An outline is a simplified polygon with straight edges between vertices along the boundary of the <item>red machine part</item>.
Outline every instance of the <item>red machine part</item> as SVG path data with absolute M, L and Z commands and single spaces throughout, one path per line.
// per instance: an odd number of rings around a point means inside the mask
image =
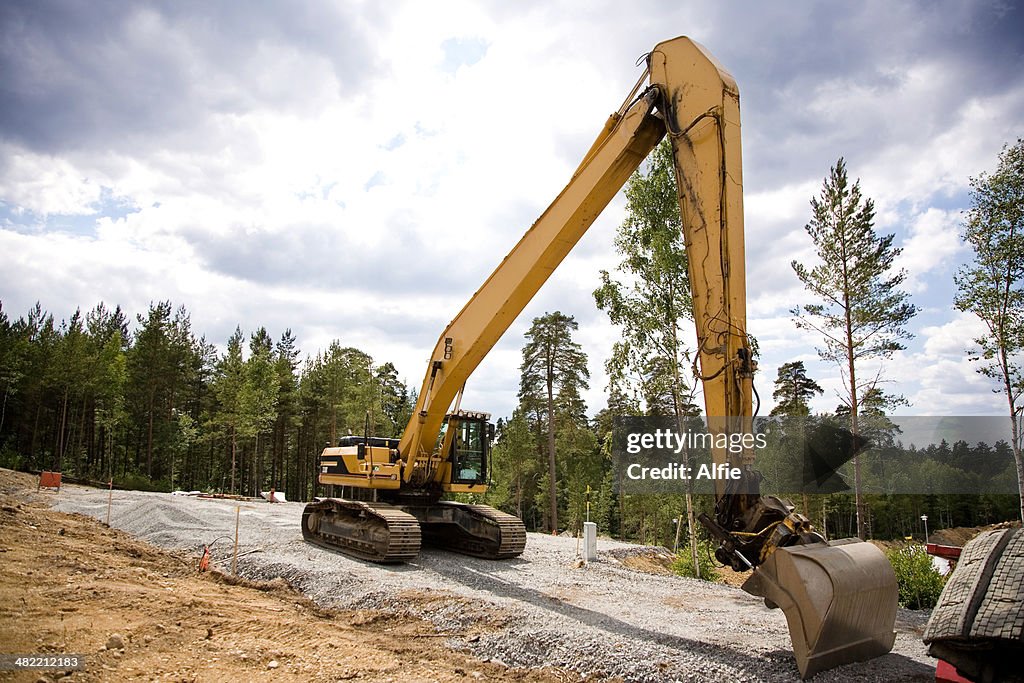
M 935 679 L 936 683 L 974 683 L 969 679 L 965 678 L 957 673 L 956 668 L 951 664 L 939 658 L 936 669 L 936 675 Z M 961 547 L 943 545 L 932 543 L 926 543 L 926 549 L 928 554 L 950 560 L 955 560 L 959 559 L 962 549 Z
M 951 560 L 955 560 L 960 557 L 962 549 L 961 547 L 943 545 L 932 543 L 928 543 L 926 546 L 927 553 L 931 555 L 940 557 Z

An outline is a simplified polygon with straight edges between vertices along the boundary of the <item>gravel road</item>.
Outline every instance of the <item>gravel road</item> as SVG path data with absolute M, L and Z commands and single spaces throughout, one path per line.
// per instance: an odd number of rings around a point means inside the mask
M 324 607 L 402 610 L 430 620 L 458 648 L 517 668 L 553 666 L 586 677 L 620 677 L 626 681 L 799 681 L 784 615 L 737 588 L 679 577 L 644 573 L 627 568 L 615 558 L 638 547 L 599 538 L 598 561 L 579 567 L 576 539 L 529 534 L 525 553 L 515 560 L 488 561 L 425 548 L 414 563 L 386 567 L 360 561 L 304 543 L 299 528 L 303 503 L 269 504 L 261 501 L 240 503 L 239 574 L 252 579 L 284 578 Z M 110 525 L 166 548 L 194 551 L 198 559 L 203 544 L 212 543 L 216 563 L 229 568 L 237 502 L 151 493 L 114 491 Z M 817 674 L 815 681 L 873 681 L 934 680 L 935 660 L 929 658 L 920 639 L 929 613 L 899 610 L 896 645 L 890 655 Z M 81 513 L 106 520 L 108 491 L 69 486 L 62 488 L 54 505 L 60 511 Z

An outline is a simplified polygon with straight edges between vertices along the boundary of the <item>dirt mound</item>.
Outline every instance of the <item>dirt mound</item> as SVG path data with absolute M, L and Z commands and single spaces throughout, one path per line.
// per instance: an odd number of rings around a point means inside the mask
M 11 496 L 22 496 L 31 490 L 35 490 L 38 483 L 38 476 L 6 469 L 0 469 L 0 494 Z
M 1017 528 L 1021 526 L 1020 522 L 1002 522 L 1000 523 L 978 527 L 958 527 L 938 530 L 930 534 L 928 540 L 930 543 L 934 543 L 951 546 L 962 547 L 968 542 L 976 536 L 986 531 L 1011 528 Z
M 601 553 L 607 558 L 610 558 L 628 568 L 647 573 L 662 575 L 673 575 L 672 567 L 675 557 L 670 550 L 661 546 L 636 546 L 634 547 L 612 549 Z
M 73 672 L 71 680 L 258 680 L 269 675 L 276 681 L 378 680 L 383 681 L 560 681 L 549 672 L 520 670 L 481 661 L 454 650 L 430 623 L 407 614 L 388 614 L 375 610 L 324 610 L 279 579 L 262 583 L 219 573 L 197 574 L 193 555 L 160 550 L 84 515 L 59 513 L 47 507 L 49 493 L 36 494 L 34 477 L 0 469 L 0 639 L 6 652 L 37 655 L 80 654 L 85 656 L 85 670 Z M 27 671 L 3 675 L 4 680 L 24 681 L 48 680 L 64 672 Z M 166 512 L 155 505 L 154 520 Z

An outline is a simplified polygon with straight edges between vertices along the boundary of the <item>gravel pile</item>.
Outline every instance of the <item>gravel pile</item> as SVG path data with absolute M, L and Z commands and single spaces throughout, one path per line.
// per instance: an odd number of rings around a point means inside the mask
M 576 539 L 529 534 L 525 553 L 519 558 L 498 563 L 425 548 L 413 563 L 383 567 L 355 560 L 303 542 L 300 531 L 301 503 L 246 502 L 239 511 L 239 575 L 256 581 L 283 578 L 322 606 L 403 612 L 427 619 L 458 649 L 515 667 L 557 667 L 579 675 L 618 677 L 630 682 L 709 681 L 775 681 L 798 680 L 784 615 L 736 588 L 679 577 L 643 573 L 626 568 L 621 559 L 669 550 L 599 539 L 597 561 L 580 566 Z M 203 545 L 212 543 L 215 563 L 229 568 L 235 530 L 236 502 L 138 492 L 115 493 L 110 524 L 163 547 L 191 551 L 198 558 Z M 900 611 L 893 654 L 821 673 L 814 681 L 885 681 L 934 678 L 934 665 L 919 638 L 928 614 Z M 106 519 L 107 492 L 79 487 L 61 488 L 56 508 Z

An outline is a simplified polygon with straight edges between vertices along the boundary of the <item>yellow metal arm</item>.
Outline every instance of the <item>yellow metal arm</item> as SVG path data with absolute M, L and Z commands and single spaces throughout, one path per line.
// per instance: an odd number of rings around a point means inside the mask
M 618 191 L 667 132 L 672 137 L 692 286 L 707 414 L 711 416 L 750 416 L 751 399 L 744 302 L 745 297 L 738 94 L 734 79 L 698 44 L 683 36 L 657 45 L 647 58 L 651 86 L 610 118 L 568 184 L 442 333 L 436 345 L 411 418 L 398 448 L 406 464 L 433 452 L 444 415 L 470 375 Z M 413 478 L 414 467 L 406 467 L 405 480 Z
M 656 45 L 649 57 L 650 80 L 663 96 L 659 106 L 673 146 L 677 183 L 694 309 L 700 373 L 709 428 L 713 433 L 751 431 L 753 363 L 746 334 L 744 237 L 739 102 L 739 91 L 733 78 L 701 45 L 682 37 Z M 714 462 L 725 463 L 729 455 L 722 449 L 713 450 Z M 717 498 L 724 494 L 725 481 L 716 481 Z
M 664 125 L 652 113 L 656 97 L 651 93 L 640 98 L 609 131 L 603 130 L 590 159 L 579 169 L 564 189 L 445 329 L 437 343 L 413 413 L 401 440 L 399 451 L 407 463 L 415 456 L 432 453 L 445 414 L 457 393 L 482 360 L 622 186 L 664 135 Z M 412 468 L 407 468 L 406 478 L 412 477 Z

